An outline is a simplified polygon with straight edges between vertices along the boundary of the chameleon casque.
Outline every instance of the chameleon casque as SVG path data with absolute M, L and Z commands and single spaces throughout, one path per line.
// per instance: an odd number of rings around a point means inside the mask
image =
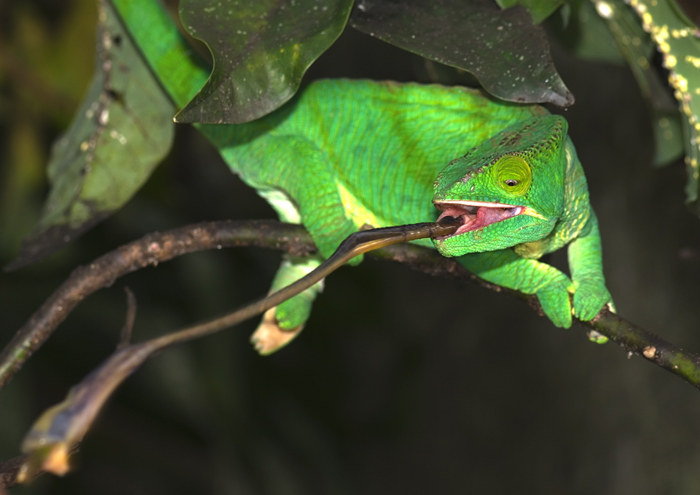
M 567 121 L 537 105 L 519 105 L 496 100 L 479 91 L 456 87 L 359 80 L 323 80 L 311 83 L 280 109 L 258 120 L 238 125 L 197 125 L 198 129 L 216 145 L 229 167 L 273 206 L 282 221 L 304 224 L 321 252 L 314 258 L 285 258 L 273 283 L 273 290 L 288 284 L 314 269 L 350 234 L 362 228 L 435 221 L 439 216 L 459 217 L 464 224 L 450 237 L 415 242 L 437 249 L 444 256 L 459 256 L 459 262 L 478 276 L 499 285 L 537 295 L 545 313 L 557 327 L 570 327 L 573 316 L 590 321 L 611 298 L 604 281 L 598 223 L 590 206 L 585 175 L 567 131 Z M 113 0 L 153 72 L 179 108 L 185 105 L 202 85 L 207 73 L 189 61 L 189 50 L 169 17 L 152 2 Z M 273 351 L 264 342 L 264 327 L 271 324 L 275 331 L 299 329 L 306 321 L 314 298 L 321 288 L 317 285 L 270 311 L 256 334 L 260 352 Z M 571 277 L 536 259 L 567 244 Z M 161 44 L 138 41 L 160 38 Z
M 583 320 L 592 319 L 611 298 L 604 284 L 598 223 L 590 205 L 584 173 L 562 117 L 549 114 L 543 107 L 509 104 L 491 99 L 478 91 L 457 87 L 367 81 L 327 80 L 312 83 L 283 108 L 257 121 L 237 126 L 201 126 L 235 172 L 273 206 L 282 221 L 304 223 L 319 248 L 320 256 L 310 260 L 286 258 L 273 284 L 273 289 L 289 284 L 329 257 L 344 238 L 361 228 L 426 222 L 447 216 L 460 217 L 464 224 L 451 236 L 432 240 L 435 248 L 444 256 L 460 256 L 459 262 L 485 280 L 537 296 L 545 313 L 557 327 L 569 327 L 573 318 L 569 295 L 573 292 L 573 314 Z M 280 328 L 288 331 L 305 323 L 318 286 L 276 307 L 274 316 Z M 543 255 L 567 245 L 571 278 L 554 268 L 536 260 Z

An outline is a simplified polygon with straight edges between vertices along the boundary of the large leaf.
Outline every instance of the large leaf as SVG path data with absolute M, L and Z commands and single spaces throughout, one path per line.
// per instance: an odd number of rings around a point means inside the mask
M 518 6 L 501 11 L 492 0 L 401 0 L 358 0 L 351 14 L 350 24 L 359 30 L 429 59 L 467 71 L 474 75 L 488 92 L 504 100 L 522 103 L 551 103 L 564 107 L 573 104 L 574 98 L 561 79 L 553 65 L 546 36 L 541 27 L 534 26 L 525 8 Z
M 534 23 L 538 24 L 548 17 L 558 8 L 565 3 L 565 0 L 495 0 L 502 9 L 505 9 L 519 4 L 527 8 L 531 15 Z
M 177 122 L 197 123 L 242 123 L 256 119 L 276 109 L 291 98 L 298 88 L 304 72 L 337 38 L 344 28 L 352 5 L 352 0 L 261 0 L 241 2 L 234 0 L 181 0 L 180 11 L 183 25 L 195 37 L 205 42 L 209 47 L 214 59 L 214 68 L 205 86 L 176 117 Z
M 34 232 L 24 242 L 19 257 L 7 267 L 13 269 L 29 264 L 51 253 L 83 233 L 122 206 L 141 186 L 169 150 L 172 142 L 174 127 L 172 120 L 174 107 L 146 66 L 108 3 L 103 0 L 99 4 L 99 19 L 97 44 L 96 73 L 87 95 L 67 132 L 54 144 L 48 170 L 51 189 L 39 222 Z

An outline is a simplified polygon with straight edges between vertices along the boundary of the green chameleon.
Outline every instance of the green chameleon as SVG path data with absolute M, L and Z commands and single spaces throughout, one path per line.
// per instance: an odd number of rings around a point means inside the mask
M 431 241 L 417 241 L 447 256 L 459 256 L 459 262 L 482 279 L 537 296 L 545 313 L 557 327 L 570 327 L 573 316 L 590 321 L 612 299 L 606 288 L 602 269 L 601 244 L 596 217 L 590 205 L 585 176 L 568 133 L 565 118 L 551 115 L 542 107 L 511 104 L 492 99 L 478 91 L 457 87 L 365 81 L 327 80 L 311 83 L 282 108 L 261 119 L 242 125 L 202 125 L 198 127 L 219 149 L 229 167 L 273 206 L 282 221 L 304 224 L 319 248 L 319 255 L 310 259 L 285 258 L 272 285 L 274 290 L 303 276 L 332 254 L 344 238 L 359 229 L 432 221 L 439 217 L 459 217 L 463 224 L 455 234 Z M 169 79 L 187 79 L 187 74 L 164 73 L 162 67 L 187 67 L 183 52 L 165 51 L 142 44 L 143 53 L 177 104 L 184 105 L 193 94 L 174 85 Z M 263 323 L 289 332 L 304 325 L 319 287 L 314 287 L 271 310 Z M 114 1 L 138 42 L 140 32 L 159 30 L 158 22 L 138 23 L 143 3 Z M 571 277 L 536 259 L 567 244 Z M 164 19 L 162 39 L 178 39 L 171 23 Z M 257 346 L 263 352 L 271 351 L 264 342 Z

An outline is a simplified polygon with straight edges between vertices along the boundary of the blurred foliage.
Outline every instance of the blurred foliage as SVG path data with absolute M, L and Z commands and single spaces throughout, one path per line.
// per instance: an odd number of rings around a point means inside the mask
M 700 27 L 693 22 L 673 0 L 662 2 L 655 0 L 630 0 L 630 4 L 641 19 L 643 28 L 651 37 L 662 56 L 662 64 L 668 71 L 668 79 L 681 110 L 686 158 L 685 158 L 688 180 L 686 187 L 686 201 L 696 213 L 700 215 L 700 201 L 698 201 L 700 184 Z
M 653 58 L 657 52 L 654 42 L 645 32 L 635 12 L 622 2 L 615 3 L 598 0 L 582 5 L 592 5 L 600 19 L 604 20 L 615 41 L 615 44 L 627 62 L 634 75 L 642 95 L 647 102 L 655 134 L 656 150 L 655 165 L 665 165 L 680 157 L 684 150 L 684 141 L 681 126 L 681 117 L 678 111 L 678 104 L 673 98 L 664 80 L 664 76 L 655 65 Z
M 93 72 L 94 62 L 94 43 L 85 43 L 89 39 L 94 39 L 96 12 L 94 0 L 75 1 L 76 7 L 62 11 L 60 16 L 54 17 L 50 10 L 40 10 L 44 6 L 31 2 L 22 2 L 11 7 L 6 3 L 0 5 L 0 79 L 4 90 L 0 99 L 0 114 L 2 118 L 2 161 L 0 195 L 0 252 L 7 256 L 15 253 L 19 239 L 28 234 L 40 206 L 37 202 L 45 192 L 44 171 L 48 153 L 45 143 L 47 135 L 53 136 L 70 122 L 72 112 L 85 91 Z
M 121 390 L 82 447 L 75 472 L 64 479 L 44 477 L 11 493 L 386 493 L 611 493 L 618 494 L 697 493 L 700 489 L 698 437 L 700 401 L 697 391 L 638 359 L 626 360 L 615 346 L 587 346 L 584 332 L 558 332 L 519 303 L 448 281 L 429 278 L 369 260 L 357 269 L 342 270 L 329 280 L 306 332 L 290 347 L 268 359 L 256 356 L 246 340 L 252 324 L 160 355 Z M 644 102 L 628 69 L 617 65 L 577 61 L 555 46 L 554 60 L 578 101 L 565 115 L 587 172 L 593 203 L 601 222 L 608 282 L 621 313 L 689 349 L 699 349 L 700 228 L 682 206 L 683 169 L 676 163 L 666 170 L 651 169 L 653 135 Z M 16 456 L 21 438 L 40 411 L 61 399 L 69 388 L 113 350 L 124 315 L 123 283 L 135 290 L 139 303 L 135 338 L 140 340 L 224 311 L 265 292 L 280 257 L 273 252 L 199 253 L 131 276 L 86 301 L 0 395 L 0 459 Z M 93 66 L 96 12 L 92 0 L 0 2 L 0 202 L 0 258 L 7 263 L 38 216 L 46 187 L 42 172 L 52 139 L 67 126 L 89 84 Z M 145 233 L 206 219 L 270 217 L 271 209 L 232 175 L 213 149 L 191 128 L 179 128 L 173 152 L 134 198 L 114 216 L 42 264 L 13 274 L 0 273 L 0 338 L 5 342 L 74 266 Z M 308 78 L 335 76 L 429 80 L 437 74 L 458 74 L 451 68 L 430 69 L 423 59 L 348 29 L 309 70 Z M 551 263 L 563 265 L 564 253 L 554 253 Z M 573 9 L 569 22 L 572 32 L 578 21 Z
M 169 98 L 163 91 L 117 18 L 106 10 L 109 6 L 101 4 L 98 22 L 96 67 L 94 79 L 68 130 L 54 144 L 47 168 L 47 173 L 51 188 L 40 219 L 33 233 L 25 240 L 21 254 L 10 266 L 14 269 L 35 262 L 78 236 L 111 214 L 131 198 L 169 151 L 174 133 L 172 118 L 174 108 Z

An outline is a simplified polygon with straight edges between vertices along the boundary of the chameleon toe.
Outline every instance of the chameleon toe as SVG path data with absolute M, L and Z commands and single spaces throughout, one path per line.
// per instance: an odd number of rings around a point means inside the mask
M 250 340 L 257 352 L 262 355 L 268 355 L 273 353 L 285 346 L 290 342 L 302 331 L 305 326 L 301 325 L 290 330 L 281 329 L 275 316 L 276 307 L 265 312 L 261 323 L 251 337 Z

